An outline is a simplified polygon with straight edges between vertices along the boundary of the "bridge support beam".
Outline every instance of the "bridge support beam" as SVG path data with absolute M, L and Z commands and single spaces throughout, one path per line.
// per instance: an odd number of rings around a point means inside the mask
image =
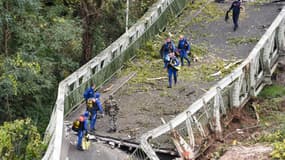
M 279 55 L 284 56 L 285 56 L 285 19 L 284 17 L 281 23 L 283 24 L 279 26 L 278 35 L 278 40 L 279 44 L 278 42 L 279 50 Z M 285 12 L 285 9 L 283 9 L 283 12 Z

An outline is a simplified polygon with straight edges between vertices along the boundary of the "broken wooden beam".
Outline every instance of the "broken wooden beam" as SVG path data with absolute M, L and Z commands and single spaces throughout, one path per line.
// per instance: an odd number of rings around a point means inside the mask
M 94 134 L 96 135 L 91 135 L 89 136 L 89 140 L 95 141 L 99 141 L 97 140 L 104 142 L 108 144 L 110 144 L 110 143 L 115 146 L 122 147 L 122 146 L 126 147 L 130 149 L 140 148 L 140 143 L 128 140 L 112 137 L 108 136 L 104 136 L 99 134 Z M 168 154 L 176 156 L 178 155 L 177 151 L 171 148 L 154 148 L 154 151 L 158 153 Z
M 103 93 L 107 92 L 111 90 L 113 86 L 113 84 L 110 85 L 110 86 L 103 90 Z
M 167 79 L 167 77 L 159 77 L 155 78 L 147 78 L 148 81 L 155 80 Z

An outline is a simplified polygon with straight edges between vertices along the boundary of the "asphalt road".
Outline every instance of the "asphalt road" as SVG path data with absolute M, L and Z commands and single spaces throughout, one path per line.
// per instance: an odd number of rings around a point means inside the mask
M 127 160 L 127 154 L 120 150 L 115 148 L 113 149 L 106 145 L 101 143 L 97 143 L 93 142 L 95 143 L 91 143 L 89 150 L 85 151 L 78 151 L 74 145 L 70 146 L 69 150 L 69 154 L 66 160 Z

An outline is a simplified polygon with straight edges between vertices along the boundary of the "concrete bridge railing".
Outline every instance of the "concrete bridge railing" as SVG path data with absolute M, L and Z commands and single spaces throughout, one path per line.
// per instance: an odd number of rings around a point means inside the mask
M 144 153 L 138 153 L 140 150 L 134 153 L 133 156 L 140 155 L 144 155 L 143 159 L 159 160 L 158 156 L 155 153 L 151 144 L 157 144 L 165 142 L 165 137 L 169 138 L 169 134 L 172 129 L 176 129 L 185 139 L 189 140 L 188 142 L 192 148 L 195 148 L 201 144 L 201 139 L 206 138 L 211 132 L 215 132 L 218 135 L 222 136 L 222 131 L 221 116 L 226 114 L 231 109 L 237 109 L 247 103 L 250 97 L 257 96 L 264 86 L 271 83 L 271 76 L 276 68 L 278 59 L 280 55 L 285 54 L 285 6 L 276 18 L 242 64 L 240 65 L 227 76 L 221 80 L 208 91 L 199 99 L 196 101 L 185 110 L 167 123 L 156 128 L 142 135 L 141 140 L 141 148 Z
M 66 143 L 64 127 L 64 116 L 81 103 L 83 99 L 82 94 L 87 87 L 91 82 L 95 82 L 99 86 L 103 84 L 107 80 L 119 69 L 121 68 L 122 64 L 135 55 L 136 49 L 142 46 L 146 41 L 165 27 L 171 17 L 176 16 L 183 10 L 188 2 L 188 0 L 158 0 L 145 14 L 142 18 L 125 33 L 102 52 L 72 74 L 59 83 L 57 98 L 51 117 L 49 124 L 46 130 L 45 141 L 49 142 L 47 150 L 42 160 L 55 160 L 64 159 L 66 151 L 66 148 L 62 147 L 62 143 Z

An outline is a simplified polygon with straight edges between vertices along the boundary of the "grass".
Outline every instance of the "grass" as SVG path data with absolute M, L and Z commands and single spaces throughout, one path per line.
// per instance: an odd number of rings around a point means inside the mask
M 192 44 L 191 47 L 191 53 L 196 56 L 199 57 L 201 57 L 207 55 L 209 52 L 207 48 L 207 45 L 202 43 L 198 44 Z
M 266 87 L 263 90 L 259 96 L 258 99 L 260 101 L 257 105 L 257 109 L 259 113 L 261 118 L 261 122 L 259 122 L 265 126 L 264 128 L 267 132 L 260 137 L 259 138 L 257 142 L 261 142 L 269 144 L 273 146 L 273 150 L 270 154 L 271 158 L 274 159 L 285 159 L 285 105 L 284 107 L 285 99 L 285 86 L 282 86 L 274 84 L 274 85 Z
M 285 109 L 281 108 L 285 106 L 283 106 L 281 105 L 282 101 L 285 101 L 285 86 L 277 85 L 278 84 L 273 84 L 273 85 L 265 87 L 258 96 L 257 98 L 258 102 L 256 105 L 256 107 L 258 111 L 261 115 L 261 120 L 263 124 L 267 125 L 267 123 L 269 123 L 283 122 L 279 124 L 283 124 L 285 130 Z
M 263 89 L 259 96 L 259 97 L 268 98 L 280 97 L 285 96 L 285 88 L 284 86 L 273 84 L 275 85 L 268 86 Z
M 256 0 L 248 3 L 251 5 L 261 5 L 267 3 L 271 2 L 269 1 L 271 0 Z
M 228 38 L 226 43 L 233 45 L 237 45 L 249 43 L 254 43 L 258 42 L 259 38 L 255 37 L 231 37 L 233 38 Z
M 204 4 L 208 2 L 207 1 L 196 1 L 194 4 L 190 5 L 190 9 L 192 9 L 193 14 L 198 11 L 204 6 L 200 14 L 192 18 L 182 29 L 183 30 L 196 24 L 200 24 L 200 25 L 204 23 L 209 23 L 218 19 L 224 16 L 224 10 L 219 7 L 218 4 L 212 2 L 206 5 Z M 197 2 L 197 4 L 195 3 Z
M 225 69 L 225 66 L 229 65 L 222 59 L 214 57 L 210 61 L 204 62 L 200 65 L 196 67 L 194 67 L 193 71 L 192 71 L 195 76 L 199 78 L 199 80 L 206 81 L 210 81 L 217 80 L 221 78 L 222 78 L 230 73 L 238 64 L 232 66 L 227 69 Z M 221 72 L 219 75 L 215 76 L 211 75 L 220 71 Z

